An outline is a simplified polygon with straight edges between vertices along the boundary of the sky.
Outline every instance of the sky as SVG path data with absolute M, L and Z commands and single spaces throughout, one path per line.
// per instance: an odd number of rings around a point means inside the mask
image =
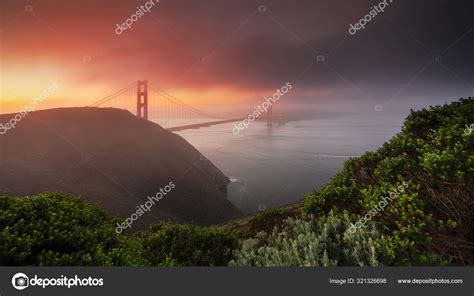
M 461 97 L 474 96 L 474 3 L 470 0 L 391 0 L 382 5 L 380 1 L 358 0 L 163 0 L 157 1 L 122 33 L 116 34 L 117 24 L 122 24 L 147 2 L 142 0 L 0 0 L 0 113 L 15 112 L 55 81 L 61 86 L 37 107 L 41 109 L 68 106 L 86 106 L 138 80 L 145 79 L 190 105 L 205 110 L 226 110 L 232 112 L 250 109 L 289 81 L 295 88 L 280 102 L 281 106 L 349 113 L 368 113 L 382 110 L 395 113 L 455 100 Z M 348 30 L 368 14 L 371 19 L 353 35 Z M 375 4 L 379 10 L 369 15 Z

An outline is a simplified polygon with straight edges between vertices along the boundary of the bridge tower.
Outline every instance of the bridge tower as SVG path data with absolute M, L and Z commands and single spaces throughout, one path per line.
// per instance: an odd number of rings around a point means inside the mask
M 267 111 L 267 115 L 266 117 L 267 121 L 267 125 L 268 127 L 272 127 L 273 125 L 273 112 L 272 108 L 273 108 L 271 104 L 269 108 Z
M 148 120 L 148 97 L 147 82 L 148 81 L 144 80 L 142 81 L 138 81 L 137 84 L 137 116 L 145 119 Z

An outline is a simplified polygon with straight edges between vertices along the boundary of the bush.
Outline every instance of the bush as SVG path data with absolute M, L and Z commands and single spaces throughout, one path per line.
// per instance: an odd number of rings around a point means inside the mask
M 281 208 L 279 209 L 273 209 L 257 213 L 249 220 L 250 231 L 254 233 L 261 232 L 259 231 L 271 232 L 275 226 L 280 226 L 281 222 L 291 215 L 291 212 L 287 209 Z
M 344 213 L 341 217 L 336 217 L 331 211 L 328 216 L 317 220 L 312 216 L 297 219 L 289 218 L 285 221 L 282 229 L 275 228 L 272 234 L 268 235 L 264 232 L 259 233 L 255 239 L 244 240 L 242 249 L 235 252 L 235 259 L 230 262 L 229 266 L 334 266 L 338 265 L 347 266 L 377 266 L 382 264 L 386 259 L 381 251 L 387 248 L 385 239 L 377 230 L 374 225 L 369 223 L 367 227 L 351 233 L 349 229 L 351 224 L 348 214 Z
M 104 211 L 87 203 L 80 199 L 71 197 L 56 193 L 46 193 L 35 196 L 19 198 L 15 198 L 4 196 L 0 196 L 0 265 L 28 265 L 71 266 L 75 265 L 86 266 L 105 266 L 116 265 L 137 266 L 149 264 L 142 256 L 142 249 L 138 241 L 132 240 L 115 232 L 115 226 Z
M 174 266 L 178 265 L 185 266 L 222 266 L 227 264 L 231 258 L 233 252 L 238 246 L 238 239 L 232 234 L 226 230 L 215 227 L 200 227 L 188 225 L 164 223 L 156 225 L 151 225 L 149 230 L 137 233 L 137 236 L 140 240 L 145 250 L 147 256 L 153 265 L 157 265 Z

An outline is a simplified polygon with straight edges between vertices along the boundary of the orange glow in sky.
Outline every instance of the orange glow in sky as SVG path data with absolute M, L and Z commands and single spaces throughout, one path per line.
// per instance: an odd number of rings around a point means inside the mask
M 183 44 L 170 44 L 177 39 L 166 19 L 161 18 L 159 26 L 155 21 L 156 16 L 146 15 L 125 34 L 118 35 L 114 33 L 115 24 L 121 21 L 133 11 L 133 3 L 126 5 L 82 5 L 74 1 L 61 2 L 49 0 L 33 6 L 33 11 L 24 11 L 24 4 L 7 0 L 0 5 L 8 14 L 16 17 L 2 20 L 3 34 L 2 38 L 3 44 L 0 48 L 1 62 L 1 92 L 0 113 L 16 112 L 53 82 L 57 82 L 61 87 L 41 103 L 38 109 L 44 109 L 56 107 L 86 106 L 138 80 L 146 79 L 186 103 L 196 107 L 225 106 L 258 97 L 259 90 L 264 95 L 264 89 L 257 90 L 253 87 L 243 87 L 219 81 L 222 74 L 209 64 L 200 65 L 201 55 Z M 208 53 L 216 43 L 210 39 L 208 47 L 203 52 Z

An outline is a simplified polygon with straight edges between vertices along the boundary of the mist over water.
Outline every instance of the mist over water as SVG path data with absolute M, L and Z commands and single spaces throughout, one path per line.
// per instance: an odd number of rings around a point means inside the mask
M 249 213 L 297 202 L 307 193 L 316 189 L 326 182 L 342 168 L 345 160 L 352 156 L 358 156 L 367 151 L 375 150 L 401 130 L 404 116 L 387 115 L 382 112 L 374 115 L 351 115 L 289 122 L 269 129 L 263 121 L 252 122 L 249 128 L 236 135 L 232 133 L 233 124 L 225 124 L 194 130 L 186 130 L 177 133 L 187 140 L 229 177 L 232 182 L 228 187 L 227 198 L 245 213 Z

